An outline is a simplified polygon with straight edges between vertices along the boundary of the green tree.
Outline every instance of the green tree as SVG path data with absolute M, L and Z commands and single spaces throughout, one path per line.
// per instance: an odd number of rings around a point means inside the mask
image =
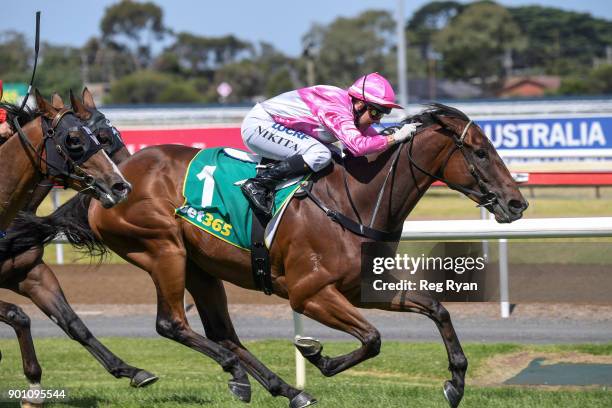
M 208 97 L 214 100 L 218 99 L 216 92 L 217 85 L 223 82 L 227 82 L 232 88 L 232 94 L 228 97 L 227 102 L 237 103 L 247 100 L 252 100 L 263 96 L 263 92 L 266 75 L 254 61 L 244 60 L 243 61 L 227 64 L 219 68 L 215 73 L 214 84 L 209 91 Z
M 23 34 L 13 31 L 0 32 L 0 79 L 9 82 L 25 82 L 29 81 L 29 77 L 30 63 L 33 56 L 33 51 L 27 42 L 26 38 Z
M 163 13 L 161 8 L 152 2 L 141 3 L 128 0 L 124 0 L 107 8 L 100 24 L 103 40 L 107 43 L 113 43 L 126 46 L 133 56 L 135 65 L 138 69 L 149 67 L 151 60 L 151 48 L 153 40 L 161 40 L 168 31 L 163 24 Z
M 503 60 L 510 52 L 522 50 L 526 45 L 526 40 L 509 12 L 504 7 L 492 2 L 485 1 L 471 4 L 457 16 L 441 31 L 436 34 L 434 38 L 435 48 L 443 55 L 443 71 L 448 77 L 457 79 L 478 78 L 484 83 L 489 83 L 493 80 L 500 80 L 504 75 Z
M 605 64 L 598 67 L 594 68 L 590 76 L 589 77 L 592 84 L 592 88 L 596 94 L 603 94 L 612 95 L 612 64 Z
M 396 63 L 389 63 L 389 56 L 395 55 L 395 45 L 394 40 L 395 22 L 392 16 L 386 11 L 370 10 L 366 11 L 354 18 L 339 17 L 327 26 L 315 24 L 305 35 L 303 39 L 303 43 L 311 43 L 318 52 L 315 58 L 316 82 L 346 87 L 360 76 L 368 72 L 377 71 L 390 78 L 396 78 Z
M 253 47 L 251 43 L 239 39 L 232 35 L 220 37 L 207 37 L 199 36 L 188 33 L 179 33 L 176 37 L 175 42 L 165 50 L 158 60 L 158 67 L 167 71 L 175 72 L 188 77 L 202 76 L 203 75 L 211 79 L 214 75 L 214 70 L 226 64 L 235 62 L 243 56 L 246 57 L 252 56 Z
M 161 103 L 186 102 L 197 102 L 201 101 L 201 97 L 192 84 L 180 78 L 169 75 L 148 70 L 136 72 L 126 76 L 112 83 L 111 90 L 107 101 L 113 103 L 138 104 Z
M 407 23 L 408 44 L 418 47 L 423 58 L 427 58 L 433 46 L 433 36 L 438 32 L 445 28 L 454 17 L 461 13 L 465 6 L 455 1 L 434 1 L 426 4 L 415 12 Z
M 95 37 L 91 37 L 81 49 L 81 55 L 83 67 L 84 82 L 111 82 L 116 79 L 120 78 L 133 72 L 137 69 L 133 57 L 128 49 L 122 45 L 111 42 L 107 43 Z
M 612 95 L 612 64 L 605 64 L 594 68 L 585 75 L 574 75 L 564 78 L 557 93 L 563 95 Z
M 563 10 L 556 8 L 536 6 L 509 8 L 511 15 L 522 31 L 528 38 L 529 46 L 519 51 L 516 56 L 515 63 L 518 68 L 527 69 L 540 73 L 560 75 L 585 74 L 591 66 L 594 58 L 604 56 L 606 47 L 612 45 L 612 22 L 601 19 L 595 18 L 588 14 Z
M 81 76 L 81 60 L 79 48 L 60 46 L 54 46 L 43 42 L 41 46 L 39 66 L 36 73 L 35 84 L 42 94 L 48 96 L 57 91 L 61 95 L 67 95 L 70 89 L 77 90 L 81 89 L 83 84 Z
M 298 73 L 295 60 L 288 57 L 279 51 L 275 49 L 273 45 L 262 41 L 259 45 L 255 61 L 260 70 L 264 73 L 263 77 L 264 83 L 262 92 L 264 96 L 271 97 L 290 90 L 300 87 L 301 84 L 297 83 Z

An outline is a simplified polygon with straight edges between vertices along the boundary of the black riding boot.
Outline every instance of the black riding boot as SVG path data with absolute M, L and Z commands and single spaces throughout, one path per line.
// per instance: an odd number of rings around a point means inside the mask
M 256 177 L 248 179 L 242 184 L 241 189 L 244 194 L 255 210 L 268 216 L 271 215 L 274 199 L 274 195 L 275 187 L 287 179 L 308 173 L 310 170 L 304 161 L 301 155 L 295 155 L 284 161 L 272 163 L 259 171 Z

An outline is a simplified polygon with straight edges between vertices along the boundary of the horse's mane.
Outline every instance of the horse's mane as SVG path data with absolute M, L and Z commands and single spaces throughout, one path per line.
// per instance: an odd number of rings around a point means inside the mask
M 12 127 L 12 123 L 15 117 L 17 117 L 20 126 L 24 126 L 43 114 L 40 111 L 31 109 L 26 105 L 22 111 L 19 106 L 6 102 L 0 102 L 0 109 L 4 109 L 7 114 L 7 120 Z
M 409 123 L 418 122 L 422 123 L 422 127 L 424 128 L 430 125 L 439 123 L 436 117 L 443 116 L 462 119 L 469 122 L 468 116 L 457 108 L 452 107 L 439 103 L 426 104 L 426 109 L 419 113 L 413 116 L 405 118 L 401 123 Z

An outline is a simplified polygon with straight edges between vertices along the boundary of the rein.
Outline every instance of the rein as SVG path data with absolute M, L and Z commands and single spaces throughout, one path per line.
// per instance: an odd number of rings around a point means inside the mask
M 341 213 L 326 206 L 307 188 L 303 189 L 307 196 L 332 220 L 355 234 L 377 241 L 398 241 L 401 237 L 402 229 L 391 232 L 372 228 L 382 201 L 388 180 L 395 168 L 401 151 L 405 145 L 409 144 L 407 155 L 411 166 L 411 171 L 414 180 L 413 167 L 430 177 L 447 184 L 449 188 L 459 191 L 467 195 L 473 195 L 478 199 L 479 203 L 478 207 L 488 208 L 497 201 L 497 196 L 489 190 L 475 166 L 470 161 L 464 150 L 464 142 L 473 121 L 469 120 L 459 137 L 453 132 L 453 140 L 455 145 L 440 170 L 442 174 L 454 152 L 459 150 L 468 164 L 468 170 L 479 186 L 480 192 L 449 181 L 442 177 L 433 174 L 419 166 L 412 155 L 412 150 L 416 134 L 400 144 L 394 153 L 393 159 L 378 195 L 369 226 L 364 225 L 353 201 L 348 184 L 344 159 L 342 161 L 344 186 L 352 208 L 359 221 L 355 221 Z M 396 127 L 385 128 L 382 133 L 387 132 Z M 420 193 L 420 189 L 415 179 L 415 186 Z
M 348 185 L 346 174 L 346 168 L 343 161 L 343 176 L 345 188 L 350 203 L 358 219 L 358 223 L 341 213 L 326 206 L 317 198 L 312 193 L 309 189 L 304 189 L 307 196 L 333 221 L 339 224 L 348 230 L 360 236 L 377 241 L 387 241 L 391 242 L 398 241 L 401 237 L 402 229 L 390 232 L 373 228 L 372 227 L 381 204 L 386 185 L 391 174 L 394 170 L 404 143 L 402 143 L 396 150 L 390 166 L 382 186 L 377 196 L 377 200 L 369 226 L 364 225 L 353 201 Z

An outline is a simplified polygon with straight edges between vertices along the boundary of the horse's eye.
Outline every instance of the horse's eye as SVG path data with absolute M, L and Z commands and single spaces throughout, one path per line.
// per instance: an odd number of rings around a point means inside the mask
M 81 144 L 80 139 L 78 136 L 70 136 L 67 140 L 67 144 L 70 146 L 77 146 Z
M 483 159 L 487 157 L 487 151 L 483 149 L 477 149 L 475 153 L 478 158 Z
M 79 136 L 75 136 L 69 135 L 66 139 L 66 146 L 69 150 L 74 151 L 76 151 L 82 149 L 83 145 Z
M 98 133 L 97 137 L 100 143 L 105 144 L 109 144 L 111 140 L 111 135 L 108 133 L 111 131 L 104 129 L 106 130 L 102 130 L 99 132 Z

